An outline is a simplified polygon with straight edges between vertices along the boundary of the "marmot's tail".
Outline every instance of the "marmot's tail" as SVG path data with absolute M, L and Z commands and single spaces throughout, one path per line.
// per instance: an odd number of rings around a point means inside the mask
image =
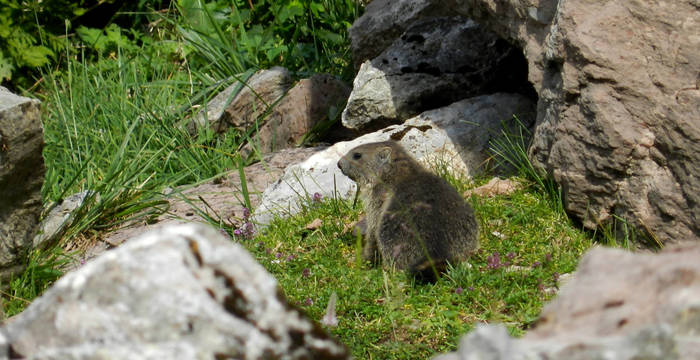
M 421 261 L 410 267 L 409 272 L 415 279 L 417 283 L 425 284 L 428 283 L 435 283 L 441 274 L 445 272 L 448 264 L 447 260 L 443 259 L 428 259 Z

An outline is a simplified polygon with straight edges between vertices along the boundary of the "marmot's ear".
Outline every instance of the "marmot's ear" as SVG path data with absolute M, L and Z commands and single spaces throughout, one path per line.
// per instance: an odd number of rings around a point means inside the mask
M 376 156 L 377 158 L 378 163 L 383 164 L 389 162 L 391 155 L 392 151 L 391 147 L 387 146 L 380 149 L 379 149 Z

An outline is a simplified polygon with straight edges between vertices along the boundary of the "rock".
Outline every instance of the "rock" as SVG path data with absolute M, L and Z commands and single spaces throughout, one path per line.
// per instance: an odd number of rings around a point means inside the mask
M 491 197 L 498 195 L 508 195 L 522 188 L 521 184 L 515 181 L 508 179 L 501 179 L 494 177 L 486 184 L 470 190 L 466 191 L 463 196 L 468 197 L 472 195 Z
M 352 129 L 377 130 L 390 124 L 399 123 L 424 111 L 441 107 L 462 99 L 478 95 L 499 92 L 514 92 L 531 90 L 526 78 L 526 63 L 520 52 L 491 32 L 484 29 L 472 21 L 462 17 L 429 17 L 415 22 L 385 50 L 375 58 L 362 64 L 353 84 L 353 89 L 342 117 L 343 125 Z
M 617 249 L 594 248 L 584 256 L 574 276 L 561 289 L 557 297 L 545 307 L 534 328 L 521 339 L 505 339 L 497 333 L 506 334 L 501 325 L 481 327 L 461 340 L 458 352 L 436 359 L 501 359 L 505 360 L 526 359 L 556 360 L 573 359 L 607 359 L 628 360 L 637 359 L 690 360 L 700 358 L 700 261 L 700 244 L 689 243 L 667 249 L 660 254 L 633 253 Z
M 245 86 L 237 81 L 213 98 L 204 109 L 187 127 L 190 134 L 195 135 L 198 127 L 209 126 L 212 131 L 222 134 L 232 127 L 241 131 L 246 131 L 255 125 L 269 109 L 277 101 L 292 87 L 293 79 L 287 69 L 280 67 L 274 67 L 267 70 L 260 70 L 247 79 L 240 79 L 245 81 Z
M 349 359 L 346 349 L 284 299 L 274 278 L 268 273 L 239 245 L 228 241 L 212 228 L 192 224 L 164 228 L 141 236 L 65 275 L 1 331 L 6 337 L 5 356 L 15 358 L 48 359 L 199 359 L 229 358 L 246 359 L 276 358 L 285 359 Z
M 375 0 L 366 6 L 364 15 L 357 19 L 348 30 L 351 42 L 353 61 L 357 69 L 365 61 L 376 57 L 390 45 L 414 22 L 425 17 L 438 16 L 450 16 L 455 14 L 438 1 L 431 0 Z
M 246 157 L 254 151 L 264 154 L 301 145 L 308 133 L 314 130 L 324 122 L 329 126 L 339 113 L 345 104 L 350 93 L 350 88 L 342 81 L 330 75 L 324 74 L 317 74 L 308 79 L 302 79 L 289 90 L 282 100 L 276 104 L 253 137 L 253 143 L 249 143 L 241 149 L 241 153 Z
M 40 229 L 33 240 L 33 248 L 44 249 L 48 246 L 52 245 L 56 239 L 62 235 L 64 230 L 72 223 L 72 216 L 76 210 L 81 206 L 90 195 L 93 195 L 92 191 L 87 190 L 82 192 L 71 195 L 56 204 L 42 220 L 40 224 Z M 99 197 L 99 194 L 94 194 L 95 196 Z
M 254 220 L 261 224 L 267 224 L 276 216 L 286 216 L 296 213 L 304 202 L 312 201 L 311 195 L 317 192 L 326 197 L 352 198 L 356 190 L 355 183 L 341 173 L 337 166 L 337 161 L 350 149 L 361 144 L 392 139 L 398 141 L 416 158 L 431 167 L 441 167 L 461 175 L 470 176 L 479 171 L 489 156 L 489 141 L 499 133 L 503 124 L 512 129 L 516 123 L 513 119 L 514 113 L 526 124 L 532 121 L 534 104 L 525 97 L 515 94 L 495 94 L 462 100 L 444 108 L 428 111 L 399 125 L 394 125 L 373 133 L 367 134 L 351 141 L 337 143 L 327 149 L 312 156 L 304 162 L 286 168 L 283 176 L 276 182 L 268 187 L 263 194 L 261 204 L 255 211 Z
M 437 356 L 432 360 L 498 360 L 515 359 L 516 350 L 514 345 L 515 341 L 509 337 L 507 330 L 502 326 L 498 326 L 477 324 L 476 329 L 467 335 L 463 336 L 460 341 L 458 353 L 450 353 Z
M 41 190 L 44 180 L 45 169 L 42 151 L 44 145 L 43 130 L 40 114 L 40 101 L 18 96 L 10 92 L 5 87 L 0 87 L 0 282 L 4 283 L 11 276 L 23 270 L 25 260 L 32 246 L 32 240 L 38 228 L 40 216 L 43 208 L 41 194 Z
M 566 210 L 591 229 L 620 217 L 636 228 L 638 233 L 659 242 L 670 243 L 683 239 L 699 239 L 700 232 L 700 121 L 700 45 L 697 0 L 667 2 L 611 1 L 558 1 L 554 0 L 493 2 L 481 0 L 459 0 L 454 12 L 468 16 L 522 47 L 529 64 L 529 78 L 539 93 L 538 116 L 534 140 L 529 152 L 532 162 L 551 173 L 562 187 Z

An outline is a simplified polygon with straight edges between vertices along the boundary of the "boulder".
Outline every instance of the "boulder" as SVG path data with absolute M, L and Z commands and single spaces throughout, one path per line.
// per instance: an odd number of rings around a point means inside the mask
M 463 17 L 428 17 L 416 21 L 398 38 L 375 58 L 362 64 L 353 84 L 353 90 L 342 118 L 344 126 L 354 129 L 376 130 L 391 124 L 399 123 L 424 111 L 441 107 L 462 99 L 478 95 L 499 92 L 514 92 L 531 90 L 525 76 L 526 63 L 519 51 L 493 33 L 484 29 L 474 22 Z M 373 15 L 367 12 L 365 16 Z
M 255 359 L 267 358 L 290 359 L 349 359 L 347 349 L 285 300 L 274 278 L 239 245 L 229 241 L 212 228 L 193 224 L 169 227 L 148 233 L 87 263 L 79 269 L 67 274 L 2 329 L 5 340 L 0 346 L 0 357 L 43 359 L 211 359 L 218 358 Z
M 361 144 L 392 139 L 399 142 L 417 159 L 431 168 L 444 168 L 458 175 L 469 176 L 480 171 L 490 157 L 489 146 L 490 139 L 500 136 L 503 127 L 508 132 L 514 132 L 518 122 L 512 118 L 515 113 L 523 124 L 531 123 L 534 117 L 534 103 L 522 95 L 498 93 L 463 100 L 446 107 L 425 112 L 399 125 L 394 125 L 372 133 L 364 135 L 352 141 L 340 142 L 312 156 L 304 162 L 287 167 L 281 178 L 267 188 L 263 194 L 261 204 L 255 211 L 255 221 L 262 224 L 267 224 L 276 216 L 287 216 L 298 212 L 305 201 L 312 201 L 312 194 L 317 193 L 327 197 L 353 198 L 356 188 L 355 183 L 341 173 L 337 166 L 337 161 L 351 149 Z
M 439 356 L 435 360 L 465 360 L 470 359 L 519 360 L 615 359 L 620 360 L 645 359 L 672 360 L 691 360 L 700 358 L 700 261 L 700 245 L 687 243 L 666 250 L 660 254 L 634 253 L 617 249 L 594 248 L 585 255 L 572 279 L 562 287 L 556 299 L 546 305 L 534 328 L 521 339 L 511 339 L 501 325 L 478 326 L 476 330 L 461 339 L 458 352 Z
M 45 168 L 42 152 L 44 143 L 39 101 L 15 95 L 3 87 L 0 87 L 0 282 L 23 270 L 26 257 L 32 246 L 34 236 L 37 230 L 42 209 L 41 189 L 44 181 Z
M 364 15 L 358 18 L 348 30 L 351 41 L 351 47 L 354 65 L 357 69 L 365 61 L 376 57 L 390 45 L 415 21 L 426 17 L 439 16 L 451 16 L 455 14 L 440 1 L 432 0 L 373 0 L 366 6 Z
M 208 126 L 213 132 L 221 134 L 227 132 L 229 128 L 234 128 L 244 132 L 255 126 L 257 121 L 290 89 L 293 83 L 292 77 L 287 69 L 280 67 L 274 67 L 270 69 L 258 71 L 249 78 L 242 78 L 241 82 L 237 81 L 213 98 L 188 126 L 190 134 L 195 135 L 198 127 Z
M 700 131 L 700 29 L 698 2 L 693 0 L 667 2 L 611 1 L 561 1 L 551 0 L 498 2 L 479 0 L 458 0 L 455 11 L 474 19 L 522 47 L 529 64 L 529 77 L 539 94 L 537 125 L 529 155 L 534 163 L 549 172 L 562 187 L 566 209 L 589 229 L 622 217 L 637 229 L 638 233 L 661 243 L 671 243 L 683 239 L 698 239 L 700 234 Z
M 350 93 L 350 88 L 342 81 L 328 74 L 315 74 L 311 78 L 299 80 L 271 110 L 252 137 L 252 142 L 247 143 L 240 151 L 245 157 L 254 152 L 265 154 L 288 148 L 299 146 L 304 141 L 320 140 L 309 135 L 313 131 L 317 131 L 319 135 L 336 120 L 345 104 Z

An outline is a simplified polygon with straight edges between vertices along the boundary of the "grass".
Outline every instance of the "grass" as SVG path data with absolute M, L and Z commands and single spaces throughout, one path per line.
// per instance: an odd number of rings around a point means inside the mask
M 303 213 L 286 220 L 277 220 L 252 239 L 238 238 L 265 268 L 276 277 L 289 300 L 305 310 L 312 319 L 320 320 L 324 314 L 328 300 L 333 292 L 338 294 L 337 311 L 339 326 L 330 331 L 351 348 L 354 356 L 363 359 L 403 359 L 426 358 L 436 353 L 454 350 L 460 336 L 471 329 L 476 322 L 500 322 L 505 324 L 513 335 L 521 335 L 535 319 L 545 301 L 551 298 L 558 274 L 573 272 L 582 253 L 591 246 L 590 236 L 573 226 L 564 214 L 553 210 L 547 195 L 534 191 L 531 185 L 510 195 L 490 198 L 473 197 L 469 199 L 479 216 L 481 249 L 468 263 L 457 264 L 434 285 L 416 285 L 405 273 L 370 266 L 357 259 L 356 238 L 343 231 L 345 225 L 357 219 L 360 210 L 353 209 L 350 201 L 326 199 L 306 208 Z M 319 218 L 323 223 L 318 229 L 309 230 L 306 225 Z M 469 188 L 486 183 L 485 179 L 476 183 L 460 182 L 460 187 Z

